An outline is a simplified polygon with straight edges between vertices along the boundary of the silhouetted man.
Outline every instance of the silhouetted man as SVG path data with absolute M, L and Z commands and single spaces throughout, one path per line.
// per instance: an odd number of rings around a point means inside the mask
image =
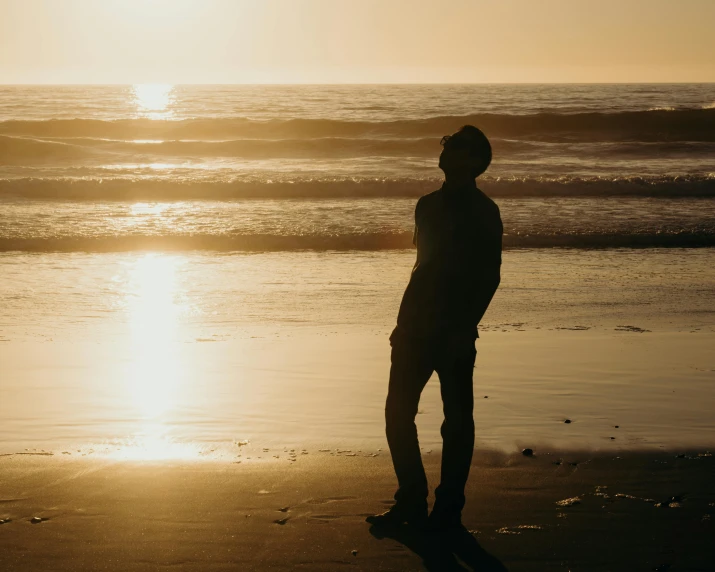
M 396 503 L 388 512 L 367 518 L 368 522 L 378 525 L 415 524 L 437 530 L 461 526 L 461 512 L 465 502 L 464 489 L 468 478 L 474 445 L 473 394 L 473 369 L 476 356 L 475 342 L 478 335 L 477 327 L 499 285 L 503 229 L 498 206 L 477 188 L 475 179 L 487 170 L 492 158 L 490 142 L 478 128 L 467 125 L 453 135 L 443 137 L 439 166 L 446 178 L 440 189 L 420 198 L 416 205 L 414 242 L 417 248 L 417 258 L 399 310 L 396 327 L 389 338 L 392 346 L 389 386 L 385 412 L 387 438 L 399 486 L 395 496 Z M 432 513 L 427 517 L 428 486 L 421 458 L 415 422 L 421 392 L 434 371 L 439 375 L 445 417 L 441 429 L 443 444 L 441 476 Z

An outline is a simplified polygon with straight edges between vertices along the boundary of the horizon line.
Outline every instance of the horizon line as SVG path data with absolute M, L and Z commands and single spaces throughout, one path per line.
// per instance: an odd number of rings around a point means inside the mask
M 198 82 L 193 83 L 158 81 L 120 82 L 96 83 L 72 82 L 30 82 L 8 83 L 0 82 L 1 87 L 11 87 L 28 86 L 32 87 L 51 86 L 88 86 L 99 87 L 145 85 L 200 86 L 430 86 L 460 86 L 483 85 L 710 85 L 715 84 L 715 80 L 711 81 L 574 81 L 570 82 L 550 81 L 541 82 L 537 81 L 467 82 L 323 82 L 232 82 L 228 83 Z

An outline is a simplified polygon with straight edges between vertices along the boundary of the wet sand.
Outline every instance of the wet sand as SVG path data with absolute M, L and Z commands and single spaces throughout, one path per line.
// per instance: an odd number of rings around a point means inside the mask
M 384 431 L 384 406 L 389 368 L 389 345 L 386 332 L 355 333 L 295 328 L 277 335 L 209 343 L 155 342 L 13 342 L 0 345 L 0 359 L 4 374 L 0 380 L 0 454 L 38 448 L 60 453 L 67 448 L 84 452 L 122 448 L 130 458 L 166 459 L 192 457 L 208 452 L 229 455 L 231 441 L 245 440 L 271 447 L 338 447 L 371 450 L 386 446 Z M 712 414 L 715 335 L 710 332 L 618 331 L 614 327 L 584 330 L 519 330 L 511 325 L 509 331 L 489 331 L 479 340 L 475 374 L 475 415 L 477 448 L 511 452 L 539 444 L 572 450 L 585 448 L 611 451 L 715 447 L 715 427 Z M 435 375 L 423 392 L 417 419 L 421 444 L 436 451 L 441 445 L 439 428 L 443 418 L 439 384 Z
M 217 570 L 468 570 L 467 563 L 480 570 L 546 571 L 551 570 L 714 570 L 715 457 L 703 450 L 662 453 L 630 452 L 622 455 L 540 450 L 537 446 L 533 457 L 478 451 L 475 457 L 468 487 L 464 521 L 471 534 L 439 539 L 424 537 L 406 527 L 384 536 L 364 522 L 365 515 L 385 509 L 391 502 L 395 477 L 387 454 L 308 450 L 276 451 L 280 458 L 245 459 L 240 462 L 130 462 L 60 456 L 12 455 L 0 456 L 0 569 L 5 571 L 158 570 L 212 571 Z M 438 477 L 439 455 L 424 455 L 432 489 Z

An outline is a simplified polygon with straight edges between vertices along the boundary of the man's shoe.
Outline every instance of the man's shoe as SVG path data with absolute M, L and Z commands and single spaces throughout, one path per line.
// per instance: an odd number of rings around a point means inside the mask
M 396 527 L 405 524 L 417 527 L 423 527 L 427 525 L 428 520 L 426 508 L 422 509 L 404 508 L 398 505 L 393 505 L 391 508 L 383 513 L 369 516 L 366 519 L 367 522 L 378 527 Z

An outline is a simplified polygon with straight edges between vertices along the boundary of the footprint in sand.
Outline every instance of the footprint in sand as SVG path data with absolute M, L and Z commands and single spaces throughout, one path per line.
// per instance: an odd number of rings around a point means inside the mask
M 617 331 L 622 331 L 638 333 L 643 333 L 650 332 L 650 330 L 630 325 L 619 325 L 614 329 Z
M 352 496 L 339 496 L 335 497 L 331 497 L 319 499 L 309 499 L 305 504 L 326 504 L 328 503 L 348 500 L 353 500 L 357 498 Z
M 311 515 L 310 518 L 316 520 L 326 521 L 333 520 L 341 518 L 341 516 L 340 515 L 330 514 L 323 514 L 319 515 Z

